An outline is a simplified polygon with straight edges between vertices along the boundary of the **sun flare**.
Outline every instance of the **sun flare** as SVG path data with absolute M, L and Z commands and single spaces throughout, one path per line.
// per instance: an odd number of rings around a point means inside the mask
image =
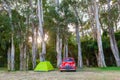
M 37 38 L 37 42 L 38 44 L 42 42 L 41 37 L 39 35 Z M 48 36 L 49 35 L 45 34 L 45 39 L 43 40 L 47 41 L 48 40 Z M 32 37 L 30 35 L 29 39 L 29 42 L 32 42 Z

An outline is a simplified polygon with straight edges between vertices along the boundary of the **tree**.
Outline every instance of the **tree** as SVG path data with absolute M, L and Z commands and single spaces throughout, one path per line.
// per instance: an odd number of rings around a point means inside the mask
M 38 13 L 39 25 L 39 29 L 40 35 L 42 42 L 41 41 L 42 48 L 42 52 L 40 54 L 40 61 L 45 61 L 46 48 L 46 44 L 44 38 L 45 40 L 45 35 L 43 29 L 43 22 L 44 24 L 43 17 L 43 11 L 42 4 L 42 0 L 39 0 L 37 1 L 38 5 Z
M 81 25 L 81 21 L 79 17 L 78 9 L 77 9 L 79 4 L 79 0 L 77 3 L 77 1 L 73 1 L 74 4 L 70 5 L 74 8 L 73 9 L 75 17 L 75 26 L 76 36 L 76 40 L 78 48 L 78 67 L 82 68 L 83 67 L 82 54 L 81 44 L 80 37 L 79 29 L 79 25 Z
M 31 15 L 30 13 L 31 18 L 30 16 L 31 21 L 30 21 L 32 28 L 32 58 L 33 70 L 35 68 L 36 64 L 36 60 L 37 46 L 37 27 L 35 25 L 34 16 L 37 16 L 33 14 L 36 14 L 34 13 L 34 9 L 32 0 L 29 1 L 30 5 L 29 3 L 30 7 Z
M 59 26 L 57 26 L 57 30 L 56 39 L 56 46 L 57 58 L 57 67 L 59 68 L 60 65 L 62 60 L 62 54 L 61 56 L 62 50 L 62 39 L 60 37 L 60 30 Z M 59 0 L 56 0 L 56 7 L 57 5 L 56 10 L 57 14 L 60 15 L 59 12 L 59 3 L 60 5 Z M 58 21 L 57 24 L 59 24 Z
M 15 62 L 14 57 L 15 59 L 14 55 L 15 57 L 15 52 L 14 41 L 13 36 L 14 38 L 14 30 L 12 22 L 12 11 L 10 6 L 6 1 L 2 1 L 4 5 L 3 8 L 4 6 L 4 8 L 8 13 L 10 19 L 11 31 L 12 29 L 11 38 L 11 45 L 10 49 L 12 50 L 8 50 L 8 59 L 10 59 L 10 70 L 15 70 L 14 63 L 15 65 Z M 8 49 L 9 49 L 9 48 L 8 47 Z
M 120 66 L 120 62 L 119 51 L 117 45 L 116 39 L 115 38 L 113 24 L 114 24 L 112 20 L 110 19 L 111 15 L 110 11 L 111 9 L 111 8 L 110 4 L 111 0 L 107 0 L 108 10 L 108 17 L 107 15 L 108 23 L 108 29 L 110 40 L 111 49 L 115 58 L 117 66 L 119 67 Z
M 96 0 L 94 1 L 95 13 L 95 18 L 97 30 L 97 36 L 98 50 L 98 66 L 101 67 L 106 67 L 105 61 L 104 58 L 103 48 L 102 45 L 101 33 L 100 29 L 101 31 L 99 19 L 98 5 L 99 1 L 97 3 Z

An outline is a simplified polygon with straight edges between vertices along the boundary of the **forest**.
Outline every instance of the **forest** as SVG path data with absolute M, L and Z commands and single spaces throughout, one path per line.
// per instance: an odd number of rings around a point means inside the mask
M 120 0 L 0 0 L 0 67 L 4 67 L 11 71 L 16 70 L 33 70 L 38 63 L 42 61 L 50 61 L 55 68 L 59 68 L 59 66 L 63 58 L 69 57 L 73 57 L 75 59 L 78 68 L 91 67 L 104 67 L 113 66 L 120 67 L 120 52 L 119 54 L 120 48 Z

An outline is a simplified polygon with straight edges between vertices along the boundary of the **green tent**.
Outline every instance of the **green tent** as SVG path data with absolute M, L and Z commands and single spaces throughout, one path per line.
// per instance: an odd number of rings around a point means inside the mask
M 35 71 L 47 71 L 54 70 L 54 69 L 50 62 L 48 61 L 42 61 L 44 62 L 40 62 L 36 67 L 34 70 Z

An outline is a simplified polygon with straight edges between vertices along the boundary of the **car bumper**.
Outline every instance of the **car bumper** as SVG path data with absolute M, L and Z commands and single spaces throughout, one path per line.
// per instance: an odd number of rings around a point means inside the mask
M 75 68 L 61 68 L 58 70 L 63 71 L 75 71 L 77 69 Z
M 75 69 L 59 69 L 64 71 L 67 70 L 77 70 Z

